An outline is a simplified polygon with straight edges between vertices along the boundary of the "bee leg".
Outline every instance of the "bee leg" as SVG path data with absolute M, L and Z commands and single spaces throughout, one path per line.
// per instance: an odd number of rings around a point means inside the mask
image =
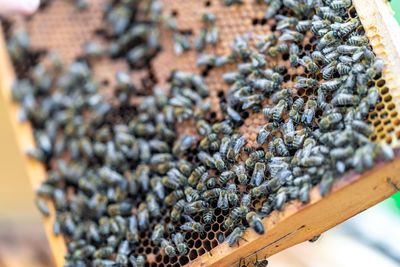
M 210 257 L 212 257 L 213 256 L 210 250 L 209 253 Z
M 389 183 L 396 191 L 400 191 L 400 188 L 395 184 L 393 182 L 391 179 L 391 178 L 388 177 L 387 179 L 387 183 Z
M 243 240 L 246 242 L 247 242 L 249 241 L 242 237 L 239 238 Z

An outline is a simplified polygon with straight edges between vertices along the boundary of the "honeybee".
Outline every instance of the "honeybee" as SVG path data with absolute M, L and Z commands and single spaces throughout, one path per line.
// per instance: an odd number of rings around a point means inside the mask
M 256 140 L 258 145 L 262 145 L 271 133 L 272 131 L 273 133 L 274 128 L 272 123 L 267 123 L 261 128 L 259 132 Z
M 222 184 L 226 183 L 227 181 L 235 176 L 234 172 L 230 170 L 229 170 L 222 172 L 220 175 L 219 182 Z
M 212 222 L 213 218 L 213 209 L 209 208 L 211 209 L 208 209 L 208 210 L 204 212 L 203 217 L 203 219 L 204 223 L 209 224 Z
M 245 232 L 245 227 L 241 226 L 237 226 L 232 232 L 226 239 L 230 247 L 231 247 L 235 244 L 237 244 L 239 247 L 239 239 L 241 239 L 247 242 L 247 240 L 242 237 L 244 232 Z
M 202 175 L 206 172 L 206 168 L 202 165 L 196 167 L 191 174 L 188 179 L 188 181 L 189 185 L 194 186 L 196 186 L 198 182 L 198 181 Z
M 197 201 L 189 203 L 186 204 L 184 208 L 184 212 L 187 214 L 192 214 L 198 212 L 202 212 L 206 210 L 209 206 L 209 205 L 206 201 L 202 200 L 197 200 Z
M 135 243 L 139 241 L 139 236 L 137 219 L 136 215 L 132 215 L 128 220 L 128 230 L 126 233 L 126 239 L 130 242 L 131 242 Z
M 343 117 L 342 117 L 341 113 L 332 113 L 328 115 L 323 117 L 322 117 L 319 123 L 321 130 L 323 130 L 323 131 L 333 127 L 335 125 L 341 121 Z
M 287 29 L 285 29 L 282 31 L 282 35 L 279 38 L 280 41 L 292 41 L 297 43 L 301 42 L 304 38 L 304 34 L 300 33 L 299 32 Z M 284 53 L 285 53 L 288 51 L 286 50 Z
M 259 234 L 264 234 L 264 227 L 259 216 L 254 212 L 248 212 L 246 216 L 246 220 L 250 226 L 251 227 Z
M 247 184 L 248 180 L 244 166 L 241 164 L 237 165 L 235 165 L 234 164 L 233 169 L 237 177 L 240 184 Z
M 268 49 L 267 54 L 272 57 L 276 57 L 283 54 L 287 53 L 289 49 L 288 45 L 286 43 L 282 43 L 275 46 L 272 46 Z
M 261 162 L 257 162 L 255 165 L 255 166 L 252 177 L 250 183 L 251 185 L 258 186 L 261 184 L 264 178 L 264 173 L 266 168 L 265 164 Z
M 183 216 L 188 220 L 188 221 L 181 225 L 180 229 L 186 231 L 192 231 L 200 233 L 204 232 L 204 228 L 200 223 L 196 222 L 190 217 L 186 215 Z
M 319 185 L 319 189 L 321 196 L 325 197 L 330 190 L 332 186 L 333 182 L 333 176 L 332 172 L 328 171 L 329 172 L 325 172 L 325 173 L 322 177 L 321 181 Z
M 45 216 L 49 216 L 50 215 L 50 211 L 47 205 L 44 201 L 39 198 L 36 198 L 35 201 L 35 203 L 40 212 Z
M 315 79 L 302 77 L 301 76 L 297 76 L 297 82 L 295 86 L 295 88 L 311 88 L 315 87 L 318 83 Z
M 185 195 L 184 191 L 182 190 L 175 190 L 173 191 L 165 197 L 164 202 L 169 206 L 171 206 L 179 200 L 183 198 Z
M 304 112 L 302 116 L 302 122 L 308 124 L 309 126 L 312 122 L 314 118 L 317 106 L 317 101 L 315 101 L 315 98 L 310 98 L 306 103 Z
M 256 48 L 258 48 L 262 54 L 264 52 L 272 45 L 275 45 L 277 41 L 277 39 L 276 35 L 272 34 L 273 35 L 263 36 L 258 36 L 255 38 L 259 39 L 258 43 L 256 44 Z
M 171 235 L 173 241 L 176 247 L 179 254 L 182 255 L 186 254 L 188 251 L 188 247 L 186 243 L 184 241 L 184 235 L 181 233 L 176 233 Z
M 161 248 L 164 250 L 165 254 L 169 256 L 170 257 L 174 257 L 176 254 L 175 248 L 172 246 L 171 242 L 165 239 L 161 239 Z
M 226 167 L 224 162 L 222 158 L 220 153 L 219 152 L 215 152 L 217 153 L 214 153 L 213 157 L 215 161 L 215 165 L 218 170 L 222 172 Z

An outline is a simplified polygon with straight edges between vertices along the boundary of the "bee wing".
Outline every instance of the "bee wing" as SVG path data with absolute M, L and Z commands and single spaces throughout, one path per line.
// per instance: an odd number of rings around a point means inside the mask
M 189 222 L 190 222 L 194 223 L 195 221 L 189 216 L 185 214 L 182 216 Z

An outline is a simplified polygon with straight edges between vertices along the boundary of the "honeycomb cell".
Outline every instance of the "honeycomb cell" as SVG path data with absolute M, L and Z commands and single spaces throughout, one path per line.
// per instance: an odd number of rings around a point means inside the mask
M 208 251 L 212 250 L 211 249 L 211 244 L 209 240 L 210 240 L 213 240 L 214 238 L 214 237 L 212 238 L 208 238 L 210 239 L 208 240 L 204 240 L 203 243 L 203 247 Z
M 384 95 L 388 93 L 389 91 L 388 87 L 387 87 L 380 88 L 380 91 L 381 95 Z
M 195 243 L 194 247 L 195 245 L 195 248 L 200 248 L 202 244 L 201 240 L 196 240 Z
M 164 255 L 163 258 L 163 262 L 164 264 L 168 264 L 170 261 L 170 257 L 166 255 Z
M 146 254 L 150 254 L 152 250 L 150 249 L 152 248 L 148 247 L 145 249 L 145 252 Z
M 179 259 L 179 264 L 180 262 L 181 266 L 185 265 L 189 262 L 189 258 L 185 255 L 186 256 L 181 256 Z
M 225 220 L 224 216 L 220 215 L 221 216 L 218 216 L 216 221 L 219 223 L 221 223 Z
M 379 87 L 383 87 L 385 84 L 386 83 L 384 79 L 379 79 L 381 80 L 377 81 L 377 86 Z
M 400 124 L 400 119 L 399 118 L 395 118 L 397 119 L 394 119 L 394 124 L 395 126 L 399 126 Z M 397 117 L 397 114 L 396 115 Z
M 199 256 L 203 255 L 205 253 L 205 249 L 204 248 L 200 248 L 198 251 Z
M 150 267 L 157 267 L 158 266 L 157 263 L 153 262 L 150 264 Z
M 193 247 L 194 245 L 194 240 L 191 239 L 187 241 L 187 243 L 189 247 Z
M 195 260 L 193 259 L 197 258 L 198 255 L 196 250 L 191 250 L 189 253 L 189 259 L 191 260 Z
M 194 232 L 192 235 L 192 239 L 196 240 L 197 238 L 198 240 L 199 234 L 196 232 Z
M 209 232 L 207 236 L 208 239 L 210 240 L 214 239 L 215 235 L 213 232 Z
M 392 96 L 390 95 L 386 95 L 385 97 L 384 95 L 384 100 L 385 102 L 389 102 L 392 101 Z
M 218 243 L 216 240 L 213 240 L 211 243 L 211 247 L 213 248 L 217 247 Z

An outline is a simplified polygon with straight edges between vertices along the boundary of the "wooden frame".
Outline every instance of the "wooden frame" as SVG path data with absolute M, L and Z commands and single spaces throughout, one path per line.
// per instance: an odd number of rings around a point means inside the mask
M 400 150 L 396 150 L 396 159 L 390 163 L 378 163 L 374 169 L 360 175 L 353 173 L 347 174 L 336 182 L 331 192 L 324 199 L 320 195 L 317 188 L 313 188 L 310 195 L 310 202 L 304 205 L 297 201 L 289 203 L 283 212 L 275 211 L 262 221 L 267 232 L 261 236 L 249 229 L 243 236 L 248 242 L 241 241 L 240 246 L 230 248 L 226 242 L 216 247 L 212 251 L 201 256 L 189 264 L 189 266 L 224 266 L 238 264 L 240 259 L 244 259 L 247 264 L 256 260 L 256 253 L 259 260 L 272 255 L 291 246 L 303 242 L 312 238 L 385 199 L 396 192 L 396 186 L 400 186 Z M 376 54 L 387 62 L 384 72 L 385 78 L 399 113 L 400 101 L 400 76 L 395 74 L 400 68 L 400 28 L 393 16 L 385 0 L 352 0 Z M 10 60 L 7 54 L 2 31 L 0 31 L 0 98 L 9 113 L 13 129 L 17 138 L 18 149 L 23 155 L 24 160 L 33 188 L 37 188 L 45 178 L 45 170 L 41 164 L 25 155 L 26 149 L 35 145 L 30 124 L 17 122 L 18 105 L 12 102 L 10 89 L 15 76 Z M 45 229 L 58 267 L 63 265 L 66 248 L 64 240 L 61 236 L 55 237 L 52 233 L 52 223 L 55 215 L 54 206 L 50 202 L 51 216 L 44 218 Z

